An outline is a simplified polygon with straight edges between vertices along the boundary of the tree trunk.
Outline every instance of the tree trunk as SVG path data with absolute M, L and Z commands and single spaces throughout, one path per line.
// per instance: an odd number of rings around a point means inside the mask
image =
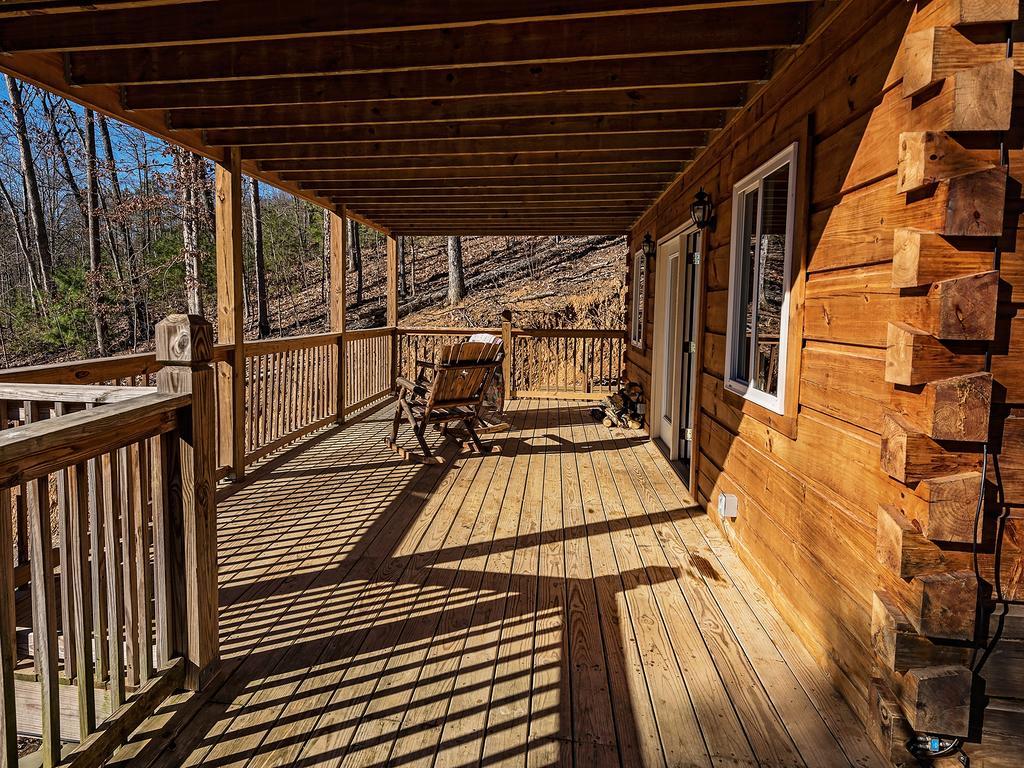
M 36 272 L 30 249 L 30 243 L 21 218 L 10 193 L 2 179 L 0 179 L 0 193 L 4 199 L 5 205 L 11 217 L 19 250 L 24 259 L 27 273 L 31 306 L 34 311 L 39 310 L 39 288 L 36 277 Z
M 16 135 L 19 147 L 21 169 L 26 193 L 28 209 L 35 242 L 39 273 L 39 282 L 44 292 L 53 293 L 52 270 L 52 260 L 48 233 L 36 173 L 36 167 L 28 134 L 28 130 L 20 85 L 12 76 L 4 75 L 10 98 Z
M 329 325 L 330 308 L 327 304 L 329 299 L 330 281 L 330 263 L 331 255 L 330 222 L 331 212 L 327 209 L 323 207 L 321 219 L 321 300 L 326 306 L 326 316 Z
M 86 203 L 84 197 L 75 177 L 69 160 L 64 137 L 61 136 L 58 126 L 55 112 L 48 93 L 43 91 L 42 98 L 42 107 L 47 121 L 48 129 L 60 162 L 64 177 L 83 216 L 87 217 Z
M 108 355 L 106 322 L 102 296 L 99 224 L 97 215 L 98 199 L 97 158 L 95 136 L 94 113 L 90 110 L 85 110 L 86 160 L 86 204 L 89 256 L 89 268 L 87 281 L 94 317 L 97 350 L 99 357 Z
M 398 290 L 400 295 L 404 297 L 408 294 L 408 286 L 406 264 L 406 238 L 399 236 L 396 244 L 398 264 Z
M 115 208 L 114 215 L 124 248 L 124 267 L 130 292 L 129 305 L 131 309 L 133 350 L 141 338 L 148 338 L 148 320 L 141 297 L 141 291 L 138 275 L 140 268 L 136 263 L 136 255 L 130 228 L 128 224 L 120 182 L 116 156 L 114 152 L 108 124 L 105 116 L 99 114 L 98 119 Z M 108 229 L 111 222 L 108 218 Z
M 416 239 L 414 236 L 410 238 L 410 282 L 411 295 L 415 298 L 416 286 Z
M 201 284 L 201 269 L 198 236 L 199 217 L 203 200 L 203 193 L 199 186 L 197 159 L 190 151 L 175 147 L 174 153 L 182 229 L 182 257 L 185 269 L 185 288 L 187 308 L 190 314 L 203 315 L 203 306 Z
M 265 263 L 259 183 L 254 177 L 251 181 L 251 196 L 250 194 L 256 285 L 257 329 L 259 338 L 267 338 L 271 333 Z
M 447 244 L 448 256 L 448 305 L 454 305 L 461 301 L 466 295 L 461 238 L 457 236 L 449 236 Z
M 359 223 L 352 219 L 348 219 L 348 260 L 349 271 L 356 272 L 356 283 L 355 302 L 356 306 L 361 305 L 363 298 L 363 275 Z

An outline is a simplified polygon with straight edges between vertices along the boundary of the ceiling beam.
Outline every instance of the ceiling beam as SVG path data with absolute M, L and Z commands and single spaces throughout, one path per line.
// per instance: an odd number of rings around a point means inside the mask
M 386 156 L 392 158 L 415 158 L 427 156 L 473 156 L 499 153 L 526 154 L 561 152 L 591 152 L 691 149 L 706 146 L 710 135 L 705 131 L 685 131 L 681 132 L 513 138 L 395 142 L 373 142 L 342 144 L 261 145 L 242 147 L 242 158 L 262 161 L 277 160 L 354 159 Z
M 460 197 L 454 196 L 443 198 L 370 198 L 351 195 L 334 198 L 336 203 L 363 209 L 383 210 L 403 208 L 426 209 L 432 207 L 460 208 L 475 205 L 482 209 L 513 205 L 519 205 L 525 207 L 548 207 L 558 209 L 574 206 L 598 208 L 607 207 L 627 207 L 632 205 L 645 206 L 652 193 L 633 197 L 619 195 L 585 198 L 579 195 L 564 195 L 553 197 L 522 196 L 504 195 L 490 197 L 477 195 Z
M 656 180 L 642 179 L 638 180 L 621 174 L 588 175 L 581 179 L 557 177 L 451 178 L 446 177 L 399 180 L 380 177 L 354 181 L 342 179 L 301 180 L 297 185 L 304 191 L 319 191 L 330 195 L 343 194 L 350 191 L 401 193 L 413 193 L 425 190 L 477 193 L 486 190 L 492 192 L 521 193 L 523 187 L 528 187 L 530 192 L 569 192 L 581 190 L 601 191 L 646 190 L 658 188 L 661 182 L 660 175 Z
M 592 236 L 601 235 L 624 236 L 629 232 L 630 226 L 608 226 L 586 225 L 575 227 L 537 223 L 532 226 L 495 225 L 473 226 L 461 225 L 440 229 L 434 226 L 414 226 L 391 230 L 393 236 L 450 236 L 454 235 L 465 236 L 544 236 L 561 235 Z
M 695 156 L 696 152 L 692 147 L 679 149 L 609 150 L 574 152 L 496 153 L 489 154 L 400 157 L 385 155 L 345 158 L 279 159 L 259 161 L 260 170 L 279 172 L 286 171 L 305 171 L 309 172 L 342 170 L 377 169 L 387 170 L 438 169 L 444 173 L 451 169 L 528 168 L 533 166 L 554 167 L 569 165 L 603 165 L 611 163 L 628 163 L 639 167 L 654 164 L 674 163 L 678 167 Z
M 223 129 L 205 130 L 204 139 L 210 146 L 243 146 L 243 157 L 248 145 L 289 145 L 318 144 L 327 146 L 366 143 L 380 144 L 386 142 L 418 142 L 428 140 L 455 140 L 486 139 L 510 140 L 522 137 L 593 136 L 709 130 L 724 125 L 724 112 L 703 111 L 699 112 L 677 112 L 555 118 L 535 118 L 464 122 L 409 123 L 374 125 Z
M 36 16 L 17 19 L 0 32 L 0 47 L 7 52 L 106 49 L 129 47 L 179 45 L 310 36 L 335 35 L 477 25 L 483 23 L 582 18 L 651 12 L 787 4 L 793 0 L 558 0 L 517 0 L 513 3 L 496 0 L 449 0 L 443 3 L 404 3 L 398 13 L 393 5 L 375 0 L 347 0 L 343 4 L 316 0 L 219 0 L 183 12 L 172 7 L 79 14 L 55 26 Z M 137 0 L 94 0 L 87 4 L 79 1 L 65 5 L 94 6 L 104 2 L 125 5 L 139 4 Z M 153 6 L 169 0 L 152 0 Z
M 366 101 L 461 98 L 471 96 L 505 96 L 598 90 L 689 85 L 720 85 L 764 81 L 769 77 L 772 59 L 767 53 L 759 51 L 730 54 L 686 54 L 600 61 L 475 67 L 466 69 L 426 70 L 365 74 L 130 85 L 123 89 L 123 104 L 128 109 L 163 109 L 301 104 L 313 102 L 361 102 Z
M 633 201 L 574 201 L 531 203 L 516 201 L 511 203 L 507 202 L 486 203 L 477 201 L 430 203 L 413 203 L 407 202 L 383 204 L 376 202 L 363 202 L 347 201 L 346 205 L 371 215 L 380 213 L 381 217 L 393 214 L 407 214 L 424 216 L 467 215 L 488 215 L 497 213 L 517 211 L 523 213 L 587 212 L 594 213 L 624 211 L 638 213 L 644 210 L 643 202 Z
M 721 116 L 721 111 L 740 107 L 745 102 L 747 87 L 742 85 L 727 85 L 578 92 L 519 96 L 513 98 L 473 97 L 436 102 L 391 100 L 347 103 L 308 104 L 302 105 L 171 110 L 166 113 L 167 125 L 173 129 L 241 128 L 259 126 L 310 126 L 429 122 L 476 121 L 515 118 L 538 118 L 551 119 L 557 116 L 598 116 L 629 113 L 653 113 L 710 110 Z
M 70 84 L 150 83 L 397 71 L 618 58 L 664 54 L 773 49 L 798 45 L 804 37 L 804 5 L 739 8 L 653 14 L 488 25 L 483 31 L 476 28 L 421 29 L 388 33 L 170 47 L 152 47 L 67 54 L 66 67 Z
M 279 174 L 285 181 L 341 181 L 358 179 L 395 181 L 429 179 L 442 182 L 462 178 L 533 178 L 535 185 L 546 180 L 573 178 L 579 183 L 586 183 L 586 177 L 595 176 L 616 175 L 633 180 L 658 181 L 668 181 L 681 171 L 681 163 L 669 162 L 644 164 L 641 170 L 633 162 L 616 162 L 581 165 L 546 165 L 457 168 L 399 168 L 387 170 L 377 168 L 321 171 L 286 171 Z

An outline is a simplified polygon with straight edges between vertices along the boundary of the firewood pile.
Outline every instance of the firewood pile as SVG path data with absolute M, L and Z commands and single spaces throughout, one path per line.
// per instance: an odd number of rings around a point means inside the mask
M 592 409 L 591 414 L 594 419 L 601 422 L 607 427 L 617 427 L 633 429 L 641 429 L 643 422 L 643 417 L 645 410 L 645 402 L 642 385 L 635 382 L 627 382 L 624 386 L 604 400 L 599 406 Z

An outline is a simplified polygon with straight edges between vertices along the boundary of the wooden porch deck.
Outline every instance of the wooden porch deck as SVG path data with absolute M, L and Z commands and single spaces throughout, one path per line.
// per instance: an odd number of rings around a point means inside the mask
M 217 767 L 298 766 L 642 765 L 881 766 L 857 721 L 784 624 L 655 447 L 594 425 L 583 403 L 513 402 L 511 433 L 496 436 L 502 450 L 483 457 L 461 453 L 443 467 L 402 464 L 382 443 L 392 410 L 386 407 L 340 429 L 329 429 L 265 465 L 220 504 L 221 632 L 225 671 L 173 740 L 167 739 L 156 764 Z M 139 765 L 137 754 L 122 763 Z

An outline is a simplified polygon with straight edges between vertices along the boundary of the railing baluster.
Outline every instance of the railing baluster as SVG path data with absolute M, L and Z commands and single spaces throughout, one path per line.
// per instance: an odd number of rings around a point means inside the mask
M 101 686 L 107 679 L 109 668 L 109 647 L 106 641 L 108 632 L 107 583 L 105 536 L 103 473 L 100 459 L 90 459 L 86 464 L 88 479 L 88 506 L 90 535 L 90 566 L 93 594 L 92 606 L 95 640 L 95 683 Z
M 69 558 L 62 563 L 62 568 L 72 574 L 72 582 L 75 586 L 72 599 L 72 609 L 74 620 L 78 702 L 79 710 L 79 737 L 83 739 L 96 729 L 95 683 L 94 678 L 92 582 L 89 563 L 89 472 L 86 464 L 80 462 L 69 471 L 70 516 L 67 530 Z
M 138 639 L 139 599 L 135 578 L 137 555 L 133 533 L 138 512 L 135 501 L 139 479 L 133 470 L 133 462 L 131 458 L 129 448 L 125 447 L 119 450 L 120 475 L 121 547 L 121 574 L 124 597 L 124 631 L 126 684 L 133 687 L 139 685 L 139 658 Z
M 135 593 L 138 599 L 136 622 L 138 654 L 138 675 L 140 684 L 149 680 L 153 671 L 152 634 L 153 611 L 152 607 L 153 591 L 152 571 L 150 565 L 150 479 L 148 450 L 146 443 L 137 443 L 129 448 L 132 472 L 136 478 L 133 504 L 135 508 L 133 536 L 136 561 L 135 574 Z
M 67 469 L 55 472 L 56 486 L 56 500 L 58 523 L 58 545 L 60 568 L 60 606 L 61 614 L 60 635 L 63 646 L 63 663 L 64 675 L 67 680 L 74 680 L 76 676 L 76 647 L 75 617 L 72 604 L 76 587 L 71 571 L 67 564 L 72 560 L 72 552 L 69 548 L 69 530 L 71 511 L 71 502 L 69 496 Z M 62 403 L 54 403 L 54 416 L 64 415 L 64 407 Z
M 17 719 L 15 696 L 14 671 L 16 660 L 16 627 L 14 579 L 14 533 L 12 525 L 12 498 L 9 489 L 0 489 L 0 584 L 4 585 L 0 597 L 0 698 L 2 702 L 3 721 L 0 725 L 0 764 L 4 768 L 15 768 L 18 764 Z M 0 399 L 0 431 L 9 427 L 7 402 Z
M 181 472 L 179 438 L 176 432 L 171 432 L 150 439 L 151 460 L 154 570 L 154 590 L 156 637 L 156 664 L 161 669 L 174 657 L 182 654 L 186 648 L 183 630 L 185 624 L 184 602 L 185 588 L 185 573 L 179 565 L 184 562 Z
M 122 633 L 124 618 L 123 592 L 120 571 L 119 544 L 121 537 L 121 522 L 120 503 L 121 499 L 119 451 L 110 451 L 101 457 L 103 473 L 103 515 L 107 593 L 107 611 L 109 686 L 111 708 L 115 709 L 125 702 L 125 666 Z
M 49 509 L 49 493 L 47 477 L 28 482 L 27 507 L 29 522 L 29 547 L 30 551 L 33 642 L 35 668 L 40 685 L 42 704 L 42 757 L 44 766 L 55 766 L 60 757 L 60 717 L 56 595 L 54 581 L 54 562 Z

